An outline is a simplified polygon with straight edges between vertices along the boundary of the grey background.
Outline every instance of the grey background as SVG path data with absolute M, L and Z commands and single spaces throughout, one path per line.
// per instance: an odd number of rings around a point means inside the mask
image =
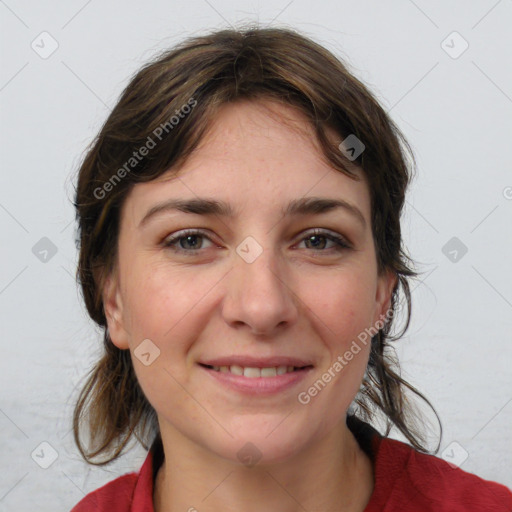
M 397 345 L 405 376 L 431 399 L 443 420 L 444 436 L 439 453 L 484 478 L 512 485 L 512 371 L 512 276 L 510 270 L 512 247 L 512 62 L 512 1 L 343 1 L 265 0 L 241 3 L 234 0 L 148 1 L 0 1 L 1 76 L 0 81 L 1 132 L 0 225 L 2 236 L 0 268 L 1 353 L 0 362 L 0 429 L 2 433 L 0 511 L 67 511 L 87 493 L 127 471 L 138 469 L 146 453 L 138 446 L 108 468 L 88 467 L 79 457 L 70 433 L 71 411 L 79 383 L 99 353 L 99 331 L 89 322 L 74 280 L 77 253 L 74 242 L 73 179 L 84 150 L 95 135 L 132 74 L 157 51 L 204 30 L 252 21 L 300 29 L 346 60 L 353 72 L 370 87 L 410 140 L 418 160 L 418 174 L 408 197 L 403 223 L 406 245 L 424 273 L 421 281 L 413 284 L 413 317 L 408 333 Z M 57 457 L 46 470 L 39 466 L 52 462 L 52 447 Z

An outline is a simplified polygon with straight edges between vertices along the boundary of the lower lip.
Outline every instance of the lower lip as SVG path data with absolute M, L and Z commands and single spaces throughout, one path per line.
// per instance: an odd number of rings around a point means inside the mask
M 217 371 L 201 365 L 198 365 L 206 372 L 219 382 L 230 389 L 246 394 L 255 395 L 268 395 L 281 392 L 291 388 L 303 380 L 313 368 L 309 367 L 280 375 L 269 377 L 257 377 L 253 378 Z

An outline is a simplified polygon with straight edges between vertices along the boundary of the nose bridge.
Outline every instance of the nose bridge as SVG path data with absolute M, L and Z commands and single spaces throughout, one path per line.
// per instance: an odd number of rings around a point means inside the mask
M 224 305 L 224 317 L 228 323 L 245 323 L 252 331 L 262 334 L 270 334 L 277 328 L 286 323 L 290 324 L 297 320 L 297 311 L 294 299 L 294 295 L 286 281 L 286 274 L 278 252 L 271 247 L 264 247 L 252 237 L 247 237 L 237 248 Z

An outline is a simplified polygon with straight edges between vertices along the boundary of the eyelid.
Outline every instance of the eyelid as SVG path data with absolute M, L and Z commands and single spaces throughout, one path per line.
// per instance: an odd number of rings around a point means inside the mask
M 301 240 L 310 236 L 316 235 L 321 236 L 325 236 L 326 238 L 338 240 L 339 242 L 344 244 L 348 247 L 352 247 L 353 245 L 347 237 L 335 231 L 329 230 L 325 228 L 313 228 L 305 232 L 301 233 Z
M 312 236 L 321 236 L 334 243 L 336 246 L 326 249 L 311 249 L 307 252 L 312 252 L 320 255 L 321 253 L 332 254 L 332 252 L 342 252 L 353 248 L 353 244 L 344 236 L 336 232 L 323 228 L 314 228 L 301 232 L 298 236 L 297 244 L 303 242 Z M 180 240 L 187 237 L 196 235 L 206 239 L 215 245 L 215 243 L 206 230 L 198 228 L 186 228 L 176 232 L 171 235 L 166 237 L 162 242 L 163 248 L 168 248 L 176 253 L 186 254 L 191 256 L 200 254 L 202 248 L 188 250 L 180 248 L 178 244 Z
M 188 236 L 199 235 L 215 244 L 213 241 L 211 236 L 205 230 L 197 228 L 186 228 L 176 232 L 171 235 L 167 236 L 163 239 L 162 243 L 164 247 L 172 247 L 172 243 L 173 244 L 179 241 L 179 240 Z M 189 251 L 179 248 L 175 252 L 188 252 L 186 253 L 198 252 L 198 250 L 194 251 L 189 249 Z

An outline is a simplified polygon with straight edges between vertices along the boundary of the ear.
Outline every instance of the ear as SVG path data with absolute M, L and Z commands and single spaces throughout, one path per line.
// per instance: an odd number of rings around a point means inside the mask
M 125 327 L 124 313 L 117 272 L 112 271 L 106 279 L 105 282 L 102 295 L 105 314 L 107 321 L 108 329 L 110 337 L 114 345 L 120 349 L 129 349 L 129 339 L 128 332 Z
M 392 294 L 398 280 L 397 274 L 393 270 L 388 269 L 381 275 L 378 278 L 377 288 L 376 293 L 375 312 L 374 325 L 381 319 L 385 318 L 388 311 L 391 305 Z

